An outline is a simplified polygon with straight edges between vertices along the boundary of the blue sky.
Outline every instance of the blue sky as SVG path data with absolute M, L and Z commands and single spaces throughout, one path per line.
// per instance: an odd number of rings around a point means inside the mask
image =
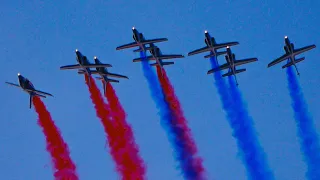
M 320 2 L 308 0 L 302 2 L 298 1 L 271 0 L 267 2 L 245 0 L 236 2 L 228 1 L 142 1 L 77 1 L 73 0 L 56 2 L 35 0 L 30 2 L 22 1 L 2 2 L 0 8 L 0 50 L 2 66 L 0 73 L 0 81 L 16 82 L 18 72 L 30 79 L 37 89 L 52 93 L 55 97 L 44 100 L 71 151 L 71 155 L 78 168 L 79 178 L 84 179 L 116 179 L 113 162 L 105 146 L 106 140 L 102 126 L 94 111 L 84 79 L 74 71 L 59 71 L 60 66 L 76 63 L 74 51 L 77 48 L 93 62 L 93 56 L 97 56 L 102 61 L 113 65 L 110 71 L 127 75 L 130 79 L 124 80 L 114 86 L 128 115 L 128 120 L 134 129 L 136 141 L 139 145 L 141 154 L 147 165 L 147 179 L 182 179 L 176 166 L 166 134 L 160 125 L 156 107 L 151 97 L 139 63 L 132 63 L 132 59 L 140 55 L 131 50 L 115 51 L 116 46 L 133 41 L 131 27 L 135 26 L 147 38 L 167 37 L 170 41 L 158 44 L 164 54 L 172 53 L 185 55 L 190 51 L 204 46 L 204 30 L 208 30 L 217 42 L 240 41 L 239 45 L 232 48 L 238 59 L 256 57 L 260 61 L 244 66 L 248 71 L 238 75 L 239 85 L 245 99 L 270 165 L 274 172 L 276 179 L 304 179 L 306 168 L 300 152 L 289 94 L 287 89 L 286 76 L 280 65 L 267 69 L 267 64 L 283 54 L 284 36 L 288 35 L 296 48 L 320 42 L 319 29 L 320 16 L 318 9 Z M 210 179 L 246 179 L 245 169 L 241 162 L 231 130 L 227 122 L 216 90 L 213 83 L 213 77 L 205 74 L 210 68 L 209 59 L 204 59 L 202 54 L 175 60 L 175 66 L 167 66 L 166 69 L 182 105 Z M 52 179 L 49 155 L 45 150 L 45 141 L 43 133 L 37 123 L 37 116 L 33 109 L 28 109 L 28 96 L 20 90 L 3 84 L 1 94 L 2 103 L 0 107 L 0 157 L 1 179 Z M 319 93 L 320 79 L 318 58 L 320 50 L 317 48 L 304 54 L 307 59 L 298 65 L 301 74 L 300 81 L 304 94 L 318 131 L 320 130 Z M 220 56 L 219 62 L 226 61 Z

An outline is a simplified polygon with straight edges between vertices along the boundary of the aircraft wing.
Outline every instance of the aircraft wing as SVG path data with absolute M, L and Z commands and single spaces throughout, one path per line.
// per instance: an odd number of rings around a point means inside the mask
M 82 65 L 82 67 L 89 68 L 97 68 L 102 67 L 103 68 L 108 67 L 112 67 L 112 65 L 110 64 L 90 64 L 88 65 Z
M 184 56 L 182 55 L 159 55 L 161 56 L 157 56 L 157 58 L 162 59 L 169 59 L 180 58 L 184 58 Z
M 61 65 L 60 70 L 73 69 L 78 69 L 83 68 L 78 64 L 76 65 L 70 65 L 62 66 Z
M 106 75 L 108 77 L 122 78 L 129 79 L 128 77 L 123 75 L 110 73 L 106 73 L 108 74 L 103 74 Z
M 213 48 L 218 49 L 223 48 L 229 46 L 237 45 L 240 43 L 238 42 L 226 42 L 228 43 L 224 43 L 216 44 L 214 45 Z
M 239 60 L 235 60 L 234 62 L 235 66 L 239 66 L 245 64 L 257 61 L 259 60 L 256 58 L 249 58 L 247 59 Z
M 189 56 L 201 53 L 206 52 L 211 50 L 213 48 L 211 48 L 207 46 L 199 49 L 197 49 L 188 53 L 188 57 Z
M 148 44 L 161 42 L 168 41 L 168 39 L 166 38 L 158 38 L 156 39 L 144 40 L 144 41 L 140 43 L 144 44 Z
M 133 42 L 131 43 L 130 43 L 120 46 L 117 47 L 116 50 L 120 50 L 128 48 L 130 48 L 134 47 L 139 46 L 137 42 Z
M 300 48 L 294 50 L 294 55 L 297 55 L 310 50 L 316 47 L 316 45 L 310 45 L 308 46 L 307 46 Z
M 226 63 L 216 68 L 214 68 L 208 71 L 207 74 L 209 74 L 222 70 L 227 69 L 231 67 L 229 63 Z
M 144 59 L 149 60 L 156 60 L 155 57 L 151 56 L 148 56 L 144 58 L 137 58 L 133 59 L 133 62 L 140 62 L 144 60 Z
M 268 67 L 270 67 L 283 61 L 288 59 L 290 56 L 290 54 L 284 54 L 284 55 L 280 57 L 268 64 Z
M 76 64 L 78 65 L 70 65 L 62 66 L 61 65 L 60 70 L 72 69 L 76 69 L 89 68 L 105 67 L 112 67 L 112 65 L 110 64 L 92 64 L 82 65 Z
M 8 82 L 4 82 L 7 84 L 12 85 L 10 86 L 20 87 L 20 85 L 14 83 Z

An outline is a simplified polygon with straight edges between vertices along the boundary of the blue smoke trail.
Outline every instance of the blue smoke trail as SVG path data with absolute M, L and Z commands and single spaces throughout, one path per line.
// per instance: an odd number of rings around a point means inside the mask
M 168 133 L 168 137 L 170 142 L 174 148 L 175 152 L 175 157 L 179 164 L 179 168 L 185 179 L 192 180 L 198 180 L 197 177 L 199 176 L 195 170 L 191 169 L 189 164 L 192 158 L 189 152 L 187 151 L 183 142 L 183 137 L 180 136 L 183 135 L 182 128 L 175 126 L 173 122 L 175 122 L 174 116 L 169 107 L 169 106 L 164 97 L 163 91 L 155 74 L 152 70 L 147 60 L 144 52 L 140 52 L 140 56 L 143 60 L 142 61 L 143 73 L 148 82 L 149 88 L 151 92 L 151 95 L 156 104 L 157 108 L 159 109 L 159 113 L 161 120 L 161 124 Z
M 221 75 L 220 71 L 214 73 L 215 85 L 217 87 L 223 107 L 227 114 L 227 118 L 231 127 L 233 130 L 233 135 L 236 139 L 238 147 L 240 151 L 241 156 L 246 168 L 249 179 L 257 180 L 274 179 L 273 175 L 266 162 L 265 156 L 263 151 L 259 144 L 255 133 L 253 129 L 253 124 L 251 119 L 248 115 L 248 113 L 242 102 L 241 95 L 236 86 L 233 77 L 229 76 L 233 82 L 228 87 Z M 215 57 L 210 58 L 212 68 L 218 67 L 218 65 Z
M 307 106 L 302 93 L 300 86 L 291 66 L 287 68 L 287 76 L 288 86 L 290 94 L 292 101 L 292 107 L 294 111 L 294 116 L 297 124 L 298 132 L 298 136 L 300 137 L 301 149 L 308 167 L 308 170 L 306 174 L 306 177 L 311 180 L 320 180 L 320 149 L 318 137 L 317 133 L 314 126 L 313 121 L 307 109 Z

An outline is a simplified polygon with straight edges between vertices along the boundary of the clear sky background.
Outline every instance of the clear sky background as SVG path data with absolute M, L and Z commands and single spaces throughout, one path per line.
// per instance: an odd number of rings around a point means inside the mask
M 212 75 L 205 75 L 210 68 L 209 59 L 203 59 L 203 54 L 187 57 L 187 52 L 204 46 L 204 29 L 208 31 L 218 42 L 239 41 L 239 45 L 232 48 L 238 59 L 257 57 L 258 62 L 243 66 L 248 71 L 238 75 L 239 87 L 242 91 L 255 125 L 262 146 L 267 154 L 269 164 L 277 179 L 304 179 L 306 167 L 302 159 L 287 87 L 286 72 L 281 69 L 282 63 L 267 70 L 267 64 L 284 53 L 284 36 L 288 35 L 297 48 L 312 44 L 320 45 L 320 16 L 319 11 L 320 1 L 312 0 L 298 1 L 273 0 L 267 1 L 231 1 L 227 0 L 211 1 L 179 0 L 174 2 L 169 0 L 153 1 L 127 1 L 123 0 L 111 1 L 96 0 L 88 1 L 26 1 L 18 0 L 0 2 L 0 46 L 1 64 L 0 79 L 1 85 L 0 126 L 0 179 L 16 180 L 30 179 L 34 180 L 53 179 L 49 155 L 45 149 L 45 140 L 41 129 L 37 124 L 37 115 L 34 110 L 28 108 L 29 98 L 27 94 L 16 88 L 8 86 L 3 81 L 17 82 L 18 72 L 31 80 L 37 89 L 51 93 L 56 97 L 43 99 L 70 149 L 72 158 L 76 164 L 79 177 L 84 180 L 117 179 L 115 167 L 106 147 L 106 138 L 100 121 L 96 116 L 83 76 L 79 76 L 75 71 L 61 71 L 58 67 L 76 63 L 74 50 L 77 48 L 93 62 L 93 56 L 98 56 L 102 62 L 113 64 L 109 71 L 126 75 L 131 79 L 113 85 L 128 115 L 128 121 L 134 130 L 136 141 L 147 166 L 147 178 L 153 180 L 178 180 L 183 178 L 179 174 L 166 133 L 160 125 L 156 107 L 151 97 L 140 63 L 133 63 L 132 59 L 140 55 L 131 50 L 115 51 L 116 47 L 133 41 L 131 28 L 135 26 L 147 38 L 167 37 L 170 41 L 158 44 L 164 54 L 184 54 L 186 58 L 177 60 L 175 65 L 165 67 L 179 98 L 210 179 L 239 180 L 247 179 L 230 127 L 227 121 L 214 85 Z M 318 131 L 320 131 L 319 91 L 320 81 L 319 64 L 320 46 L 304 54 L 307 59 L 298 65 L 301 75 L 300 80 L 304 94 Z M 219 62 L 226 62 L 221 56 Z

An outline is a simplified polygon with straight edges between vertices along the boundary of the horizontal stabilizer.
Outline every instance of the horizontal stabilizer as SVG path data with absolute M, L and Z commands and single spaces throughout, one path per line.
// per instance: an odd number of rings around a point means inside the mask
M 98 77 L 94 77 L 99 80 L 103 80 L 107 82 L 107 83 L 110 82 L 115 82 L 119 83 L 119 81 L 117 80 L 111 79 L 104 77 L 106 78 Z
M 41 95 L 45 95 L 54 97 L 53 96 L 53 95 L 49 93 L 38 90 L 32 89 L 24 89 L 24 90 L 29 92 L 34 93 L 40 96 Z
M 246 71 L 246 69 L 239 69 L 235 71 L 235 75 L 236 74 Z M 228 76 L 233 75 L 233 72 L 231 71 L 227 73 L 222 75 L 222 77 L 224 77 Z
M 210 55 L 205 55 L 204 58 L 210 58 L 215 56 L 215 54 L 208 54 Z
M 85 74 L 87 72 L 85 71 L 81 69 L 82 70 L 78 70 L 78 74 Z M 91 72 L 90 70 L 91 74 L 97 74 L 99 73 L 95 70 L 91 70 Z
M 107 75 L 105 76 L 110 77 L 121 78 L 130 79 L 128 77 L 123 75 L 110 73 L 106 73 L 103 75 Z
M 306 57 L 303 57 L 295 60 L 295 64 L 296 64 L 306 59 L 304 58 Z M 292 61 L 288 63 L 283 66 L 282 67 L 282 68 L 286 68 L 294 64 L 293 63 Z
M 170 65 L 174 64 L 174 62 L 162 62 L 161 64 L 163 65 L 161 66 Z M 149 64 L 152 66 L 158 66 L 158 63 L 152 63 L 154 64 Z
M 43 97 L 41 98 L 46 98 L 46 96 L 39 94 L 34 94 L 34 96 Z
M 139 48 L 132 51 L 135 52 L 140 52 L 144 50 L 140 48 Z
M 223 52 L 216 52 L 216 56 L 218 56 L 228 53 L 225 51 L 221 51 Z M 204 58 L 210 58 L 215 56 L 215 54 L 211 53 L 211 54 L 204 56 Z

